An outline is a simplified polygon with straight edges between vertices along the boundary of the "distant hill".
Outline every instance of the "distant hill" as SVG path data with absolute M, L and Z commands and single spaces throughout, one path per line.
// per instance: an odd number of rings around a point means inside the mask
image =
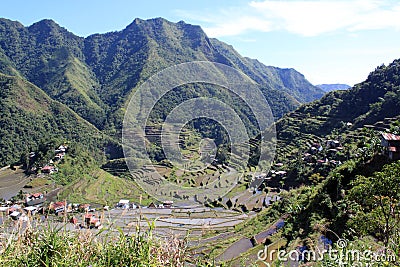
M 242 71 L 255 80 L 270 103 L 274 116 L 278 118 L 302 104 L 322 97 L 324 92 L 307 81 L 303 75 L 292 69 L 284 69 L 266 66 L 256 60 L 245 58 L 240 55 L 230 46 L 215 39 L 210 39 L 199 26 L 187 24 L 183 22 L 173 23 L 161 18 L 145 20 L 136 19 L 123 30 L 102 34 L 94 34 L 85 38 L 75 35 L 51 20 L 43 20 L 26 27 L 19 22 L 0 18 L 0 72 L 10 79 L 22 80 L 41 91 L 45 98 L 54 101 L 59 107 L 69 111 L 73 111 L 82 123 L 113 138 L 118 143 L 125 108 L 132 94 L 141 83 L 157 72 L 175 64 L 194 61 L 210 61 L 226 64 Z M 30 140 L 26 143 L 28 147 L 38 141 L 25 131 L 10 131 L 2 142 L 10 142 L 16 138 Z M 0 166 L 15 159 L 15 153 L 5 152 L 0 154 Z M 64 115 L 63 113 L 54 114 L 46 109 L 42 109 L 51 120 Z M 12 119 L 4 116 L 3 123 L 13 125 Z M 83 131 L 76 133 L 82 140 L 89 132 Z M 18 104 L 9 98 L 8 103 L 12 109 Z M 61 137 L 71 130 L 65 129 L 58 132 Z M 46 130 L 38 128 L 36 133 L 46 135 Z
M 286 115 L 276 123 L 278 138 L 282 144 L 279 147 L 285 147 L 291 143 L 293 144 L 303 139 L 307 139 L 311 140 L 315 137 L 321 137 L 330 134 L 334 131 L 340 132 L 359 128 L 365 125 L 372 125 L 378 122 L 391 118 L 400 116 L 400 58 L 387 66 L 382 65 L 369 74 L 368 78 L 363 82 L 356 85 L 351 89 L 343 91 L 333 91 L 328 93 L 321 99 L 308 104 L 303 105 L 293 112 Z
M 318 84 L 320 85 L 315 85 L 319 88 L 326 92 L 328 92 L 338 90 L 346 90 L 352 87 L 346 84 Z
M 216 39 L 210 39 L 214 47 L 234 64 L 234 66 L 241 70 L 251 78 L 260 84 L 278 92 L 283 91 L 289 99 L 292 97 L 300 103 L 310 102 L 321 97 L 321 90 L 316 87 L 311 85 L 305 78 L 304 75 L 293 69 L 284 69 L 271 66 L 267 66 L 255 59 L 243 57 L 231 46 Z

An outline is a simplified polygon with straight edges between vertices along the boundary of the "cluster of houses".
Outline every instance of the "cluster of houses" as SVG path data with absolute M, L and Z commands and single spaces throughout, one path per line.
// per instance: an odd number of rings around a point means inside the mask
M 34 212 L 32 208 L 33 207 L 22 207 L 21 205 L 17 204 L 13 204 L 10 206 L 0 206 L 0 223 L 3 223 L 5 217 L 9 216 L 8 217 L 14 220 L 20 220 L 27 221 L 28 219 L 27 215 L 26 214 Z
M 339 140 L 333 140 L 331 139 L 326 141 L 326 157 L 322 158 L 318 158 L 318 153 L 324 151 L 324 147 L 319 143 L 314 143 L 310 146 L 309 151 L 303 154 L 303 161 L 310 165 L 315 165 L 319 166 L 324 165 L 340 165 L 341 161 L 337 159 L 335 155 L 340 151 L 343 151 L 344 148 Z
M 0 217 L 2 222 L 4 218 L 8 216 L 10 218 L 14 220 L 26 221 L 30 215 L 34 215 L 38 213 L 43 215 L 47 215 L 52 214 L 56 215 L 74 212 L 82 212 L 87 213 L 95 211 L 90 204 L 76 204 L 68 203 L 65 201 L 51 202 L 47 206 L 46 201 L 46 196 L 41 192 L 26 194 L 24 201 L 18 201 L 14 203 L 8 200 L 3 206 L 0 206 Z M 94 225 L 98 228 L 98 223 Z
M 287 171 L 283 170 L 284 164 L 280 162 L 274 164 L 274 169 L 272 169 L 267 173 L 260 173 L 254 176 L 251 181 L 249 186 L 250 188 L 259 189 L 261 185 L 262 185 L 269 181 L 274 180 L 280 180 L 286 177 L 287 175 Z
M 341 158 L 337 153 L 344 150 L 344 149 L 340 140 L 329 139 L 322 143 L 316 142 L 311 144 L 308 151 L 303 154 L 302 160 L 310 166 L 320 166 L 324 165 L 335 166 L 342 164 Z M 388 132 L 380 132 L 382 149 L 382 153 L 392 160 L 400 160 L 400 135 L 396 135 Z M 268 173 L 262 173 L 255 176 L 250 183 L 250 188 L 257 188 L 265 182 L 273 180 L 280 180 L 286 176 L 287 174 L 283 167 L 283 163 L 275 163 L 274 165 Z
M 7 201 L 4 206 L 0 206 L 1 217 L 4 218 L 4 215 L 7 215 L 14 220 L 27 220 L 27 215 L 30 214 L 32 215 L 38 212 L 43 212 L 43 204 L 46 199 L 43 193 L 39 192 L 40 193 L 26 194 L 25 202 L 20 202 L 12 203 L 11 201 Z
M 54 214 L 56 215 L 70 213 L 75 213 L 70 219 L 70 223 L 74 224 L 78 228 L 95 228 L 100 229 L 102 228 L 101 219 L 99 216 L 93 213 L 95 210 L 91 208 L 90 204 L 77 204 L 67 203 L 66 201 L 56 202 L 52 202 L 47 206 L 43 205 L 45 198 L 42 193 L 36 193 L 31 195 L 27 196 L 25 204 L 17 203 L 19 204 L 5 203 L 7 204 L 12 204 L 8 206 L 0 206 L 0 223 L 3 223 L 4 219 L 8 217 L 15 221 L 27 221 L 29 217 L 38 213 L 43 215 L 45 217 L 50 214 Z M 77 215 L 79 212 L 83 213 L 83 218 L 81 224 L 77 218 Z M 34 204 L 36 205 L 29 205 Z
M 336 153 L 344 150 L 344 148 L 339 140 L 326 140 L 326 152 L 327 157 L 318 159 L 317 157 L 318 153 L 324 150 L 323 146 L 318 143 L 312 144 L 308 152 L 303 155 L 303 160 L 311 165 L 340 165 L 342 161 L 335 159 Z M 381 143 L 382 149 L 382 153 L 392 160 L 400 160 L 400 135 L 398 135 L 386 132 L 380 132 Z
M 25 206 L 20 203 L 12 203 L 9 201 L 2 206 L 0 206 L 0 223 L 3 223 L 4 219 L 8 217 L 14 220 L 27 221 L 28 219 L 28 214 L 34 214 L 38 212 L 38 207 L 34 206 Z
M 339 165 L 341 164 L 340 160 L 331 159 L 329 160 L 328 158 L 335 158 L 335 154 L 338 152 L 343 151 L 344 148 L 339 140 L 327 140 L 326 142 L 327 158 L 322 159 L 316 159 L 317 153 L 324 150 L 323 146 L 318 143 L 312 144 L 309 151 L 303 155 L 303 160 L 308 163 L 314 165 L 314 164 L 319 165 L 325 164 L 326 165 Z M 382 153 L 392 160 L 400 160 L 400 135 L 393 134 L 388 132 L 380 132 L 381 143 L 382 149 Z
M 67 145 L 60 145 L 55 151 L 54 150 L 55 154 L 54 158 L 49 160 L 48 164 L 47 164 L 41 168 L 41 173 L 47 174 L 51 174 L 57 172 L 58 172 L 58 170 L 54 165 L 54 163 L 56 163 L 62 160 L 64 157 L 67 151 L 68 147 Z M 31 154 L 33 153 L 35 152 L 31 152 Z
M 7 215 L 11 218 L 15 220 L 25 220 L 28 214 L 32 215 L 36 213 L 40 213 L 44 214 L 47 212 L 58 214 L 60 212 L 67 210 L 64 202 L 59 202 L 51 203 L 48 207 L 44 206 L 46 199 L 45 194 L 41 192 L 25 194 L 25 201 L 19 201 L 15 203 L 10 202 L 6 202 L 4 206 L 0 207 L 1 215 Z M 42 174 L 51 174 L 58 171 L 54 164 L 60 161 L 65 157 L 68 147 L 67 145 L 61 145 L 56 149 L 54 150 L 55 154 L 54 158 L 50 159 L 46 165 L 39 169 Z M 30 160 L 34 161 L 36 157 L 36 152 L 30 152 L 29 155 Z M 35 168 L 29 171 L 36 173 L 37 169 Z
M 47 215 L 52 214 L 56 215 L 65 214 L 74 214 L 69 221 L 72 223 L 78 228 L 86 227 L 87 228 L 102 228 L 100 217 L 94 214 L 96 210 L 89 204 L 82 204 L 68 203 L 65 201 L 52 202 L 46 206 L 46 199 L 45 194 L 38 192 L 39 193 L 26 194 L 25 201 L 20 201 L 16 203 L 12 203 L 11 201 L 7 201 L 4 206 L 0 206 L 0 223 L 2 223 L 4 218 L 8 217 L 14 220 L 26 221 L 30 215 L 40 214 Z M 136 209 L 138 206 L 126 199 L 121 199 L 115 206 L 116 209 Z M 152 208 L 156 209 L 163 208 L 173 208 L 173 201 L 165 201 L 159 204 L 152 203 L 142 208 Z M 79 221 L 75 215 L 83 212 L 84 216 L 83 220 Z M 104 206 L 103 210 L 109 210 L 109 206 Z

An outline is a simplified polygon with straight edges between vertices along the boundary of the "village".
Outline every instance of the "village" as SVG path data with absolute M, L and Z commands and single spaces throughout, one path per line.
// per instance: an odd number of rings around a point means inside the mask
M 197 221 L 199 228 L 210 227 L 218 227 L 224 226 L 232 227 L 246 218 L 253 216 L 262 209 L 268 207 L 281 198 L 279 193 L 285 179 L 288 174 L 284 163 L 276 162 L 269 171 L 255 174 L 248 182 L 248 189 L 232 197 L 226 197 L 219 202 L 218 208 L 206 208 L 198 206 L 186 207 L 174 206 L 174 201 L 153 202 L 146 206 L 134 203 L 127 199 L 122 199 L 111 207 L 107 205 L 101 206 L 89 203 L 68 203 L 67 200 L 49 202 L 46 193 L 40 192 L 25 193 L 23 200 L 7 200 L 0 204 L 0 223 L 2 224 L 9 220 L 16 222 L 21 221 L 28 221 L 30 216 L 39 216 L 43 222 L 49 218 L 55 221 L 62 219 L 69 222 L 75 229 L 101 229 L 106 221 L 105 217 L 111 214 L 116 218 L 122 214 L 130 214 L 121 226 L 125 226 L 131 223 L 128 219 L 147 217 L 148 218 L 162 218 L 157 224 L 161 227 L 178 227 L 188 226 L 192 227 L 196 223 L 189 221 L 197 217 L 191 214 L 198 212 L 211 213 L 217 209 L 220 214 L 224 210 L 232 210 L 226 221 L 223 216 L 217 216 L 213 219 L 206 216 L 197 216 L 202 221 Z M 322 146 L 319 142 L 310 143 L 309 150 L 303 154 L 302 159 L 306 165 L 317 167 L 324 165 L 336 166 L 341 164 L 341 160 L 334 156 L 344 149 L 340 140 L 327 139 Z M 400 136 L 386 132 L 379 132 L 381 144 L 382 153 L 392 160 L 400 160 Z M 38 170 L 30 170 L 37 171 L 36 177 L 50 176 L 58 172 L 57 163 L 61 161 L 68 152 L 68 145 L 62 144 L 54 152 L 55 156 Z M 29 157 L 34 158 L 36 152 L 30 152 Z M 326 158 L 319 158 L 323 151 Z M 173 212 L 180 215 L 172 216 Z
M 257 216 L 259 212 L 281 201 L 285 191 L 284 187 L 290 174 L 289 161 L 275 161 L 268 171 L 254 173 L 252 177 L 245 181 L 245 190 L 226 196 L 208 205 L 189 205 L 183 206 L 170 200 L 164 201 L 154 201 L 144 205 L 126 198 L 121 199 L 110 205 L 100 205 L 96 203 L 80 203 L 59 199 L 52 192 L 36 191 L 23 194 L 23 199 L 13 198 L 0 203 L 0 224 L 5 229 L 21 229 L 33 224 L 40 225 L 61 225 L 69 231 L 79 231 L 86 230 L 95 233 L 101 231 L 114 232 L 118 229 L 127 235 L 136 229 L 145 231 L 151 228 L 155 236 L 163 238 L 173 235 L 182 237 L 190 234 L 189 245 L 197 256 L 206 254 L 211 243 L 222 243 L 235 235 L 235 227 L 244 222 Z M 345 139 L 328 137 L 324 139 L 309 140 L 305 150 L 299 151 L 301 164 L 311 167 L 316 173 L 326 168 L 329 170 L 344 163 L 348 147 Z M 215 260 L 221 261 L 233 260 L 239 253 L 246 253 L 274 238 L 285 225 L 288 214 L 275 221 L 266 229 L 261 229 L 251 237 L 242 237 L 225 249 Z M 380 129 L 374 129 L 374 133 L 379 137 L 375 153 L 383 155 L 390 160 L 400 160 L 400 136 Z M 50 178 L 61 170 L 58 163 L 68 155 L 68 146 L 64 144 L 57 147 L 54 151 L 54 157 L 35 170 L 36 174 L 31 174 L 33 180 L 42 177 Z M 30 152 L 30 157 L 34 157 L 36 152 Z M 303 207 L 294 207 L 294 212 Z M 205 235 L 210 237 L 200 241 Z M 277 246 L 283 245 L 278 242 Z

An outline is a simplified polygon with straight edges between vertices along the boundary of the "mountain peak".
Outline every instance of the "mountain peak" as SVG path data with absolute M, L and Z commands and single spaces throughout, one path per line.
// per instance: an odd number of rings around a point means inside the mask
M 30 26 L 27 28 L 30 29 L 42 28 L 53 29 L 60 28 L 62 27 L 53 20 L 51 19 L 44 19 L 39 21 L 35 23 L 34 23 Z
M 20 28 L 24 28 L 24 25 L 18 21 L 14 21 L 9 19 L 4 18 L 0 18 L 0 24 L 4 24 L 8 25 L 7 24 L 11 25 L 12 24 L 17 27 Z
M 66 29 L 62 27 L 57 23 L 53 20 L 49 19 L 44 19 L 40 21 L 35 23 L 28 27 L 27 28 L 30 33 L 46 38 L 53 36 L 68 35 L 71 37 L 77 37 Z
M 139 25 L 152 25 L 150 24 L 156 25 L 160 25 L 164 23 L 168 23 L 173 24 L 166 19 L 159 17 L 156 18 L 147 19 L 135 18 L 133 21 L 133 22 L 128 25 L 125 29 L 129 29 L 133 27 L 135 27 Z

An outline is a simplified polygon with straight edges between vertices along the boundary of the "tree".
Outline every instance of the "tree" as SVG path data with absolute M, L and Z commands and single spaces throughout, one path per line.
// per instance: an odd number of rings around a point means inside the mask
M 324 175 L 323 177 L 320 173 L 313 173 L 309 178 L 310 181 L 315 185 L 322 181 L 324 179 Z
M 400 229 L 400 175 L 400 163 L 396 162 L 385 166 L 381 172 L 374 173 L 371 177 L 357 176 L 356 180 L 352 183 L 353 187 L 349 192 L 349 199 L 358 204 L 358 209 L 355 216 L 350 222 L 359 233 L 364 234 L 370 234 L 375 236 L 384 242 L 387 248 L 391 238 L 399 235 Z

